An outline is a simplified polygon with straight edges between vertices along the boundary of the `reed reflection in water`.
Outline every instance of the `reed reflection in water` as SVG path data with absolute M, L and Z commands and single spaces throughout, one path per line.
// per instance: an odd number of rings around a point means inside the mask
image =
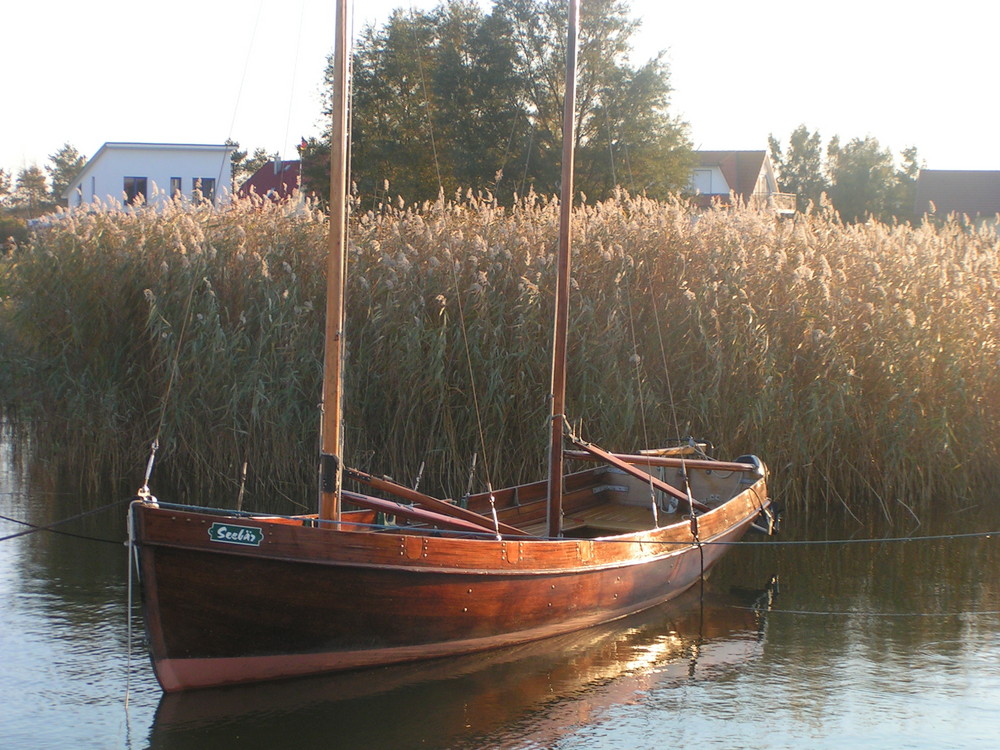
M 983 537 L 916 542 L 819 546 L 756 546 L 734 550 L 713 572 L 703 600 L 696 589 L 681 600 L 600 629 L 475 656 L 353 674 L 169 696 L 160 694 L 145 654 L 137 608 L 129 668 L 124 504 L 61 528 L 102 542 L 39 532 L 0 543 L 0 748 L 98 747 L 211 748 L 337 747 L 434 748 L 657 748 L 681 742 L 720 747 L 994 747 L 1000 729 L 1000 539 Z M 42 525 L 106 503 L 62 492 L 43 473 L 31 474 L 25 454 L 0 440 L 0 515 Z M 997 509 L 978 507 L 955 513 L 941 512 L 909 530 L 840 517 L 832 511 L 809 519 L 790 517 L 780 540 L 919 535 L 1000 529 Z M 770 575 L 777 574 L 781 588 L 773 600 L 757 596 Z M 0 537 L 25 528 L 0 519 Z M 123 708 L 129 673 L 130 708 Z

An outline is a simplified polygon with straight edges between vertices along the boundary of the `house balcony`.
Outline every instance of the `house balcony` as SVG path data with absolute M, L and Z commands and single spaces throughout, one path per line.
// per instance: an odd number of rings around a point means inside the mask
M 789 216 L 795 213 L 796 209 L 796 195 L 787 193 L 772 193 L 768 194 L 756 194 L 752 196 L 751 203 L 760 208 L 766 208 L 781 216 Z
M 796 211 L 796 195 L 787 193 L 757 193 L 750 196 L 746 204 L 761 211 L 769 211 L 779 216 L 792 216 Z M 733 205 L 734 200 L 740 204 L 744 199 L 731 193 L 727 195 L 715 194 L 697 194 L 692 197 L 692 202 L 699 208 L 706 209 L 714 205 L 725 206 Z

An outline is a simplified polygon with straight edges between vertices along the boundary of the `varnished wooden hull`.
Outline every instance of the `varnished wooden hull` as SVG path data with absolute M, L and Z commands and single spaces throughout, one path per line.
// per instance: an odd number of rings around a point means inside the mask
M 598 540 L 583 539 L 477 538 L 363 531 L 343 531 L 135 502 L 133 510 L 143 589 L 143 603 L 154 669 L 164 690 L 171 691 L 351 669 L 467 653 L 547 637 L 619 618 L 676 596 L 693 584 L 746 530 L 762 508 L 763 480 L 697 520 L 701 547 L 694 544 L 689 522 Z M 213 525 L 259 530 L 259 544 L 220 540 L 208 534 Z

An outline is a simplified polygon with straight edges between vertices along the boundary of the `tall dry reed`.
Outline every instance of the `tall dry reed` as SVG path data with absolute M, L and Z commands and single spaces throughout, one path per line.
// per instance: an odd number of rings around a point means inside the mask
M 934 500 L 956 507 L 985 499 L 1000 466 L 997 312 L 1000 290 L 997 233 L 953 220 L 940 226 L 844 225 L 822 211 L 784 222 L 746 208 L 694 213 L 684 205 L 623 196 L 575 211 L 568 412 L 581 436 L 612 449 L 632 450 L 688 435 L 712 440 L 725 457 L 753 451 L 770 463 L 776 496 L 806 508 L 829 502 L 872 505 L 890 515 L 918 512 Z M 194 501 L 208 488 L 234 499 L 243 463 L 249 465 L 249 506 L 312 505 L 321 367 L 325 226 L 309 205 L 238 202 L 222 210 L 178 204 L 166 210 L 65 215 L 41 233 L 6 272 L 0 344 L 22 369 L 1 383 L 44 427 L 44 442 L 73 463 L 79 475 L 112 473 L 137 484 L 150 439 L 161 435 L 160 468 Z M 411 484 L 424 463 L 421 488 L 455 497 L 465 493 L 475 453 L 474 488 L 539 478 L 545 451 L 553 258 L 559 218 L 556 203 L 532 195 L 508 209 L 474 197 L 357 215 L 352 222 L 347 317 L 346 453 L 349 463 Z

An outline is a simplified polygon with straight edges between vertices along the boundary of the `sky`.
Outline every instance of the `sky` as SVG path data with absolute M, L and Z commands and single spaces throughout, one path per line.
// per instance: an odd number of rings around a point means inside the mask
M 843 142 L 872 135 L 895 154 L 913 145 L 927 169 L 1000 169 L 997 31 L 1000 26 L 1000 3 L 979 1 L 861 0 L 751 3 L 744 0 L 631 0 L 632 15 L 642 23 L 634 41 L 634 62 L 640 63 L 664 50 L 670 71 L 672 113 L 689 123 L 692 142 L 698 149 L 766 149 L 770 133 L 784 143 L 799 124 Z M 108 141 L 195 143 L 221 143 L 230 137 L 251 151 L 259 147 L 288 159 L 296 158 L 295 143 L 322 130 L 320 86 L 333 35 L 333 0 L 88 0 L 20 0 L 2 3 L 0 16 L 0 167 L 13 175 L 32 163 L 41 166 L 66 142 L 89 158 Z M 427 9 L 437 0 L 357 0 L 353 27 L 383 23 L 394 8 Z

